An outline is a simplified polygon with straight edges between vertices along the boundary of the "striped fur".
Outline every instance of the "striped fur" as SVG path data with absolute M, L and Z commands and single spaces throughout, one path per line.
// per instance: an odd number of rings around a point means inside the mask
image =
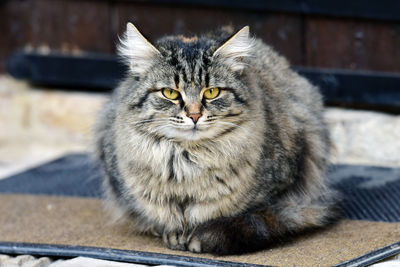
M 247 26 L 236 34 L 227 29 L 198 37 L 171 36 L 162 38 L 152 46 L 132 25 L 128 25 L 128 37 L 122 41 L 124 49 L 120 49 L 121 54 L 133 69 L 115 91 L 99 118 L 96 129 L 97 156 L 104 170 L 104 186 L 110 209 L 115 217 L 128 222 L 136 232 L 159 234 L 169 248 L 220 254 L 242 253 L 262 249 L 291 234 L 326 225 L 335 217 L 334 206 L 336 195 L 324 179 L 330 145 L 327 130 L 322 118 L 322 100 L 317 88 L 291 70 L 285 59 L 259 40 L 250 38 Z M 161 88 L 171 88 L 179 91 L 181 96 L 176 100 L 168 100 L 161 92 Z M 219 97 L 207 101 L 202 95 L 206 89 L 214 87 L 221 88 Z M 196 124 L 189 116 L 193 109 L 201 115 Z

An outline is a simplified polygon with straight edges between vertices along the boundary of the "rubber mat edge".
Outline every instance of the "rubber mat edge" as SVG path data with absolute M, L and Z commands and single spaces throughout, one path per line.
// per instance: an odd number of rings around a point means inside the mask
M 188 266 L 201 267 L 222 266 L 220 267 L 230 266 L 239 267 L 237 266 L 250 267 L 271 267 L 266 265 L 260 265 L 225 261 L 208 259 L 195 257 L 174 255 L 159 253 L 124 250 L 97 247 L 65 245 L 39 244 L 12 242 L 0 242 L 0 254 L 14 254 L 16 255 L 27 254 L 35 256 L 60 257 L 70 258 L 75 257 L 88 257 L 106 260 L 119 261 L 133 263 L 149 264 L 154 265 L 169 265 L 186 267 Z

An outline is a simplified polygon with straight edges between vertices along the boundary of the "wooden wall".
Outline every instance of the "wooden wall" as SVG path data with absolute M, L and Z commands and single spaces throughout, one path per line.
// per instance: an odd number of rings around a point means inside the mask
M 146 2 L 110 0 L 12 0 L 0 1 L 0 72 L 5 72 L 7 57 L 17 49 L 29 47 L 45 51 L 49 49 L 72 53 L 86 51 L 93 52 L 114 53 L 118 34 L 121 34 L 127 22 L 131 21 L 151 40 L 166 34 L 191 34 L 205 31 L 221 25 L 231 24 L 237 27 L 249 25 L 255 35 L 263 39 L 284 55 L 295 65 L 360 70 L 400 72 L 400 22 L 330 17 L 251 10 L 215 8 L 183 5 L 150 4 Z

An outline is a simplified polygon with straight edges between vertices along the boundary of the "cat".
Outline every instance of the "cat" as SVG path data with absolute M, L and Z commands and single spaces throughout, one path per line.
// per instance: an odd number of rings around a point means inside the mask
M 224 28 L 198 37 L 166 36 L 152 44 L 130 22 L 117 50 L 129 68 L 126 77 L 116 89 L 100 114 L 95 131 L 96 154 L 104 173 L 104 189 L 113 215 L 130 223 L 130 227 L 138 232 L 159 235 L 170 249 L 222 255 L 246 253 L 263 249 L 294 234 L 326 225 L 335 220 L 337 195 L 325 179 L 330 147 L 329 135 L 323 119 L 323 104 L 318 89 L 291 69 L 286 59 L 260 40 L 250 37 L 248 25 L 235 33 L 231 28 Z

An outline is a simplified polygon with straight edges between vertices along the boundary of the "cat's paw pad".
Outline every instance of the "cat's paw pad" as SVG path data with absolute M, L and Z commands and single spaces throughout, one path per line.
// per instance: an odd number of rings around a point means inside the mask
M 170 232 L 168 233 L 164 233 L 163 236 L 163 240 L 167 247 L 174 250 L 187 250 L 186 248 L 187 238 L 180 233 L 176 232 Z
M 199 253 L 203 252 L 201 250 L 201 242 L 197 237 L 193 237 L 189 242 L 188 246 L 188 250 L 195 253 Z

